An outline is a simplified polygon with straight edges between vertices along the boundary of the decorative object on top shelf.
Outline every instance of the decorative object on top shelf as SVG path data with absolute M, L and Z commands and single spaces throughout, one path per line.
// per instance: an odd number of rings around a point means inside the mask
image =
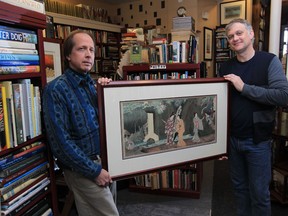
M 101 155 L 103 166 L 108 169 L 112 178 L 119 179 L 140 173 L 166 168 L 173 166 L 190 163 L 193 161 L 223 155 L 227 153 L 228 91 L 228 83 L 222 78 L 215 78 L 213 79 L 193 79 L 171 80 L 125 81 L 111 82 L 108 86 L 97 85 L 99 112 L 100 132 L 102 155 Z
M 179 17 L 183 17 L 186 16 L 186 8 L 182 6 L 177 9 L 177 14 Z
M 220 3 L 220 25 L 228 24 L 230 21 L 236 18 L 241 18 L 245 19 L 246 17 L 246 1 L 244 0 L 242 1 L 238 1 L 226 2 Z
M 45 69 L 47 82 L 49 82 L 51 81 L 62 74 L 61 57 L 61 44 L 56 41 L 58 40 L 52 41 L 45 41 L 44 39 L 44 43 L 45 63 Z
M 208 60 L 210 61 L 212 60 L 213 50 L 213 30 L 209 28 L 205 27 L 204 28 L 204 44 L 203 48 L 204 46 L 204 52 L 203 50 L 204 56 L 204 60 Z

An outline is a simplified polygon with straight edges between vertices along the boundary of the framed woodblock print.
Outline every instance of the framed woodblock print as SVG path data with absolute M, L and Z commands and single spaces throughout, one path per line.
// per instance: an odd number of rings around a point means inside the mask
M 98 94 L 99 116 L 101 147 L 101 156 L 104 168 L 108 170 L 113 179 L 121 179 L 141 173 L 150 172 L 154 170 L 166 168 L 195 161 L 223 155 L 227 153 L 228 113 L 228 83 L 222 78 L 208 78 L 204 79 L 154 80 L 132 81 L 117 81 L 103 86 L 97 85 Z
M 227 24 L 232 20 L 237 18 L 241 18 L 245 19 L 246 17 L 246 4 L 245 0 L 241 1 L 236 1 L 226 2 L 220 3 L 220 24 L 223 25 Z

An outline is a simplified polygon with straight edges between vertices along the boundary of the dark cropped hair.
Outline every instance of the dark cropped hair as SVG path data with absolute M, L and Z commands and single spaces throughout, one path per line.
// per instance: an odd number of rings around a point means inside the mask
M 95 44 L 94 39 L 94 38 L 92 34 L 88 31 L 78 29 L 71 32 L 64 41 L 63 47 L 64 63 L 64 70 L 66 70 L 69 66 L 69 62 L 67 58 L 71 53 L 73 48 L 75 45 L 74 40 L 73 40 L 75 35 L 81 33 L 83 33 L 89 35 L 92 39 Z

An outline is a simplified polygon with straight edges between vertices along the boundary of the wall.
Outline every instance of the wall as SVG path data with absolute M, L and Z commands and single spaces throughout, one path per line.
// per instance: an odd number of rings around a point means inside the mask
M 149 25 L 156 25 L 160 33 L 166 34 L 170 32 L 172 28 L 172 18 L 176 16 L 178 7 L 183 6 L 185 7 L 187 11 L 186 16 L 192 16 L 196 22 L 197 35 L 199 39 L 198 54 L 199 52 L 199 62 L 203 61 L 203 28 L 206 27 L 213 29 L 219 24 L 220 17 L 219 13 L 220 4 L 224 2 L 228 2 L 233 0 L 148 0 L 136 0 L 128 2 L 113 4 L 108 4 L 102 1 L 100 2 L 96 0 L 93 1 L 89 0 L 66 0 L 67 3 L 89 5 L 102 8 L 107 9 L 112 22 L 119 25 L 133 27 Z M 252 19 L 252 0 L 246 0 L 247 9 L 246 10 L 246 17 L 250 22 Z M 207 61 L 208 77 L 212 77 L 214 73 L 213 61 Z M 208 19 L 203 19 L 201 14 L 207 11 Z M 163 1 L 165 5 L 165 8 L 160 7 Z M 140 13 L 138 8 L 142 6 L 142 10 Z M 158 22 L 161 25 L 157 25 L 157 20 Z M 122 14 L 118 14 L 120 10 Z

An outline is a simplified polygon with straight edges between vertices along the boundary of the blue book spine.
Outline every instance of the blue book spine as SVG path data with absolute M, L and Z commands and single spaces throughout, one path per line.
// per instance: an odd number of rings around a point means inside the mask
M 28 175 L 31 173 L 32 173 L 37 170 L 44 166 L 46 166 L 48 162 L 46 162 L 48 161 L 44 162 L 41 164 L 30 170 L 16 178 L 10 181 L 3 185 L 3 187 L 6 187 L 15 182 Z
M 38 41 L 36 32 L 28 30 L 20 29 L 9 27 L 5 27 L 0 25 L 0 40 L 4 40 L 17 41 L 21 42 L 37 44 Z
M 0 66 L 19 66 L 34 65 L 39 65 L 39 61 L 27 60 L 12 61 L 6 60 L 0 60 Z
M 35 61 L 39 61 L 39 55 L 27 54 L 10 54 L 0 53 L 0 60 L 14 60 L 12 61 L 21 60 L 26 60 Z

